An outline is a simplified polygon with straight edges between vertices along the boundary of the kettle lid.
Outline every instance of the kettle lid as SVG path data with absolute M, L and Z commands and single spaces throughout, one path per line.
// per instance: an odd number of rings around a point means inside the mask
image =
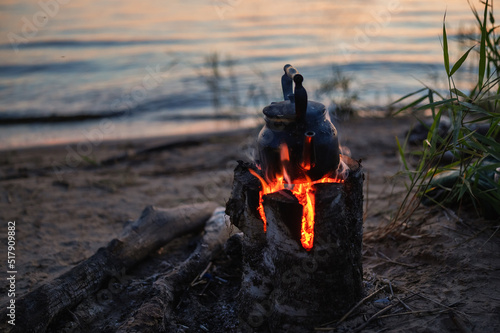
M 266 117 L 271 120 L 282 120 L 297 121 L 296 105 L 289 100 L 285 100 L 287 101 L 273 102 L 269 106 L 264 107 L 263 112 Z M 305 119 L 308 120 L 316 119 L 320 117 L 325 117 L 326 113 L 326 106 L 320 103 L 313 101 L 308 101 L 307 105 L 307 109 L 305 115 Z

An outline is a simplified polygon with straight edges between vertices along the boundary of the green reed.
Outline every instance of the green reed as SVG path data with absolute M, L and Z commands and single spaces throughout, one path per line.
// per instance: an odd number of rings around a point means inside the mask
M 445 95 L 428 86 L 404 96 L 391 105 L 412 99 L 396 113 L 415 111 L 430 110 L 433 120 L 432 125 L 428 127 L 428 135 L 421 148 L 415 151 L 408 152 L 407 140 L 402 143 L 396 138 L 400 156 L 404 167 L 403 173 L 407 176 L 407 193 L 390 226 L 395 227 L 408 220 L 422 202 L 454 207 L 468 205 L 472 205 L 479 214 L 488 217 L 500 216 L 500 183 L 495 178 L 495 170 L 500 167 L 500 145 L 498 141 L 500 130 L 500 55 L 499 51 L 500 39 L 493 12 L 493 4 L 485 1 L 484 10 L 480 13 L 471 5 L 472 12 L 476 19 L 480 34 L 476 44 L 467 50 L 453 65 L 450 61 L 446 23 L 446 13 L 443 20 L 442 42 L 444 65 L 448 83 L 448 93 Z M 455 84 L 454 76 L 473 51 L 478 52 L 477 75 L 473 89 L 469 92 Z M 448 135 L 442 136 L 438 135 L 438 130 L 444 114 L 450 119 L 451 125 Z M 486 133 L 481 134 L 476 130 L 479 123 L 488 128 Z M 445 157 L 452 157 L 452 162 L 444 163 Z

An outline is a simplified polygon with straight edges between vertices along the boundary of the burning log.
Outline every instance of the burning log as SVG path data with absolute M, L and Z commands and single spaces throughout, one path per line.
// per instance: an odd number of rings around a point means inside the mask
M 266 311 L 259 308 L 256 313 L 250 313 L 246 310 L 261 306 L 267 302 L 272 289 L 271 275 L 267 265 L 264 262 L 264 258 L 263 254 L 267 245 L 266 235 L 263 231 L 263 222 L 260 217 L 258 210 L 261 185 L 258 179 L 251 174 L 249 170 L 256 170 L 255 165 L 239 161 L 234 173 L 234 179 L 231 197 L 226 206 L 226 213 L 230 216 L 232 224 L 236 226 L 243 232 L 242 247 L 242 256 L 244 259 L 242 263 L 242 278 L 240 290 L 237 301 L 238 312 L 240 313 L 240 326 L 250 320 L 250 326 L 255 328 L 261 326 L 263 322 L 263 318 L 260 313 Z
M 243 247 L 243 281 L 238 297 L 240 326 L 242 331 L 261 332 L 302 332 L 322 323 L 343 315 L 362 298 L 362 230 L 363 174 L 361 165 L 348 157 L 342 156 L 345 173 L 344 178 L 331 178 L 305 184 L 284 185 L 282 189 L 263 195 L 265 182 L 255 165 L 241 162 L 236 169 L 232 194 L 226 210 L 233 224 L 244 232 Z M 313 217 L 312 225 L 307 226 L 307 213 Z M 299 198 L 306 195 L 307 200 Z
M 235 170 L 233 189 L 226 211 L 232 221 L 245 235 L 242 242 L 243 264 L 243 279 L 238 297 L 240 326 L 242 331 L 261 332 L 298 332 L 309 331 L 315 326 L 346 313 L 362 297 L 362 231 L 363 173 L 360 163 L 339 154 L 340 150 L 336 129 L 327 117 L 326 107 L 320 103 L 309 101 L 303 83 L 304 77 L 291 65 L 285 65 L 282 81 L 284 101 L 273 103 L 264 108 L 265 125 L 259 134 L 257 164 L 241 163 Z M 293 82 L 296 88 L 292 94 Z

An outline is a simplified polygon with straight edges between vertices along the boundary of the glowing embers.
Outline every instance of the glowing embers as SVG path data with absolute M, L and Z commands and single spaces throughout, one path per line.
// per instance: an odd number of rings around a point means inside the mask
M 315 189 L 314 185 L 320 183 L 343 183 L 343 177 L 338 177 L 332 178 L 327 176 L 315 181 L 311 181 L 308 179 L 304 182 L 294 184 L 288 175 L 287 168 L 289 160 L 288 148 L 285 143 L 280 146 L 281 165 L 283 166 L 280 174 L 277 174 L 274 181 L 267 181 L 260 176 L 256 171 L 249 169 L 250 173 L 260 180 L 262 187 L 259 193 L 259 206 L 257 208 L 264 225 L 264 232 L 266 232 L 267 221 L 263 204 L 263 196 L 286 189 L 290 190 L 302 206 L 301 239 L 301 243 L 304 249 L 308 251 L 312 249 L 314 241 L 315 205 Z M 344 163 L 341 161 L 339 169 L 344 169 Z

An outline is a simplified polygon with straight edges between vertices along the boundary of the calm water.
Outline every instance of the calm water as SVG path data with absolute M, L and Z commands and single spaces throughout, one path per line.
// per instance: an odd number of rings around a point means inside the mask
M 332 67 L 340 68 L 343 74 L 352 77 L 353 87 L 360 97 L 357 106 L 366 110 L 374 110 L 421 86 L 418 80 L 431 84 L 441 82 L 442 61 L 439 37 L 441 33 L 443 14 L 447 10 L 447 26 L 451 35 L 458 32 L 459 27 L 471 27 L 473 20 L 466 0 L 433 1 L 425 0 L 364 1 L 254 0 L 180 0 L 139 2 L 130 0 L 47 0 L 44 9 L 36 1 L 18 0 L 3 0 L 0 5 L 0 119 L 22 118 L 31 120 L 23 124 L 0 125 L 0 148 L 71 142 L 85 140 L 85 133 L 100 130 L 106 139 L 183 134 L 193 132 L 214 131 L 236 126 L 247 126 L 255 122 L 262 106 L 280 98 L 280 78 L 284 63 L 294 64 L 306 78 L 304 84 L 313 100 L 320 81 L 332 75 Z M 59 122 L 52 122 L 59 116 L 109 115 L 105 125 L 99 119 Z M 239 121 L 228 120 L 228 114 L 241 116 Z M 460 51 L 453 50 L 452 58 L 457 60 Z M 216 68 L 210 66 L 210 62 L 219 64 Z M 472 2 L 480 9 L 478 0 Z

